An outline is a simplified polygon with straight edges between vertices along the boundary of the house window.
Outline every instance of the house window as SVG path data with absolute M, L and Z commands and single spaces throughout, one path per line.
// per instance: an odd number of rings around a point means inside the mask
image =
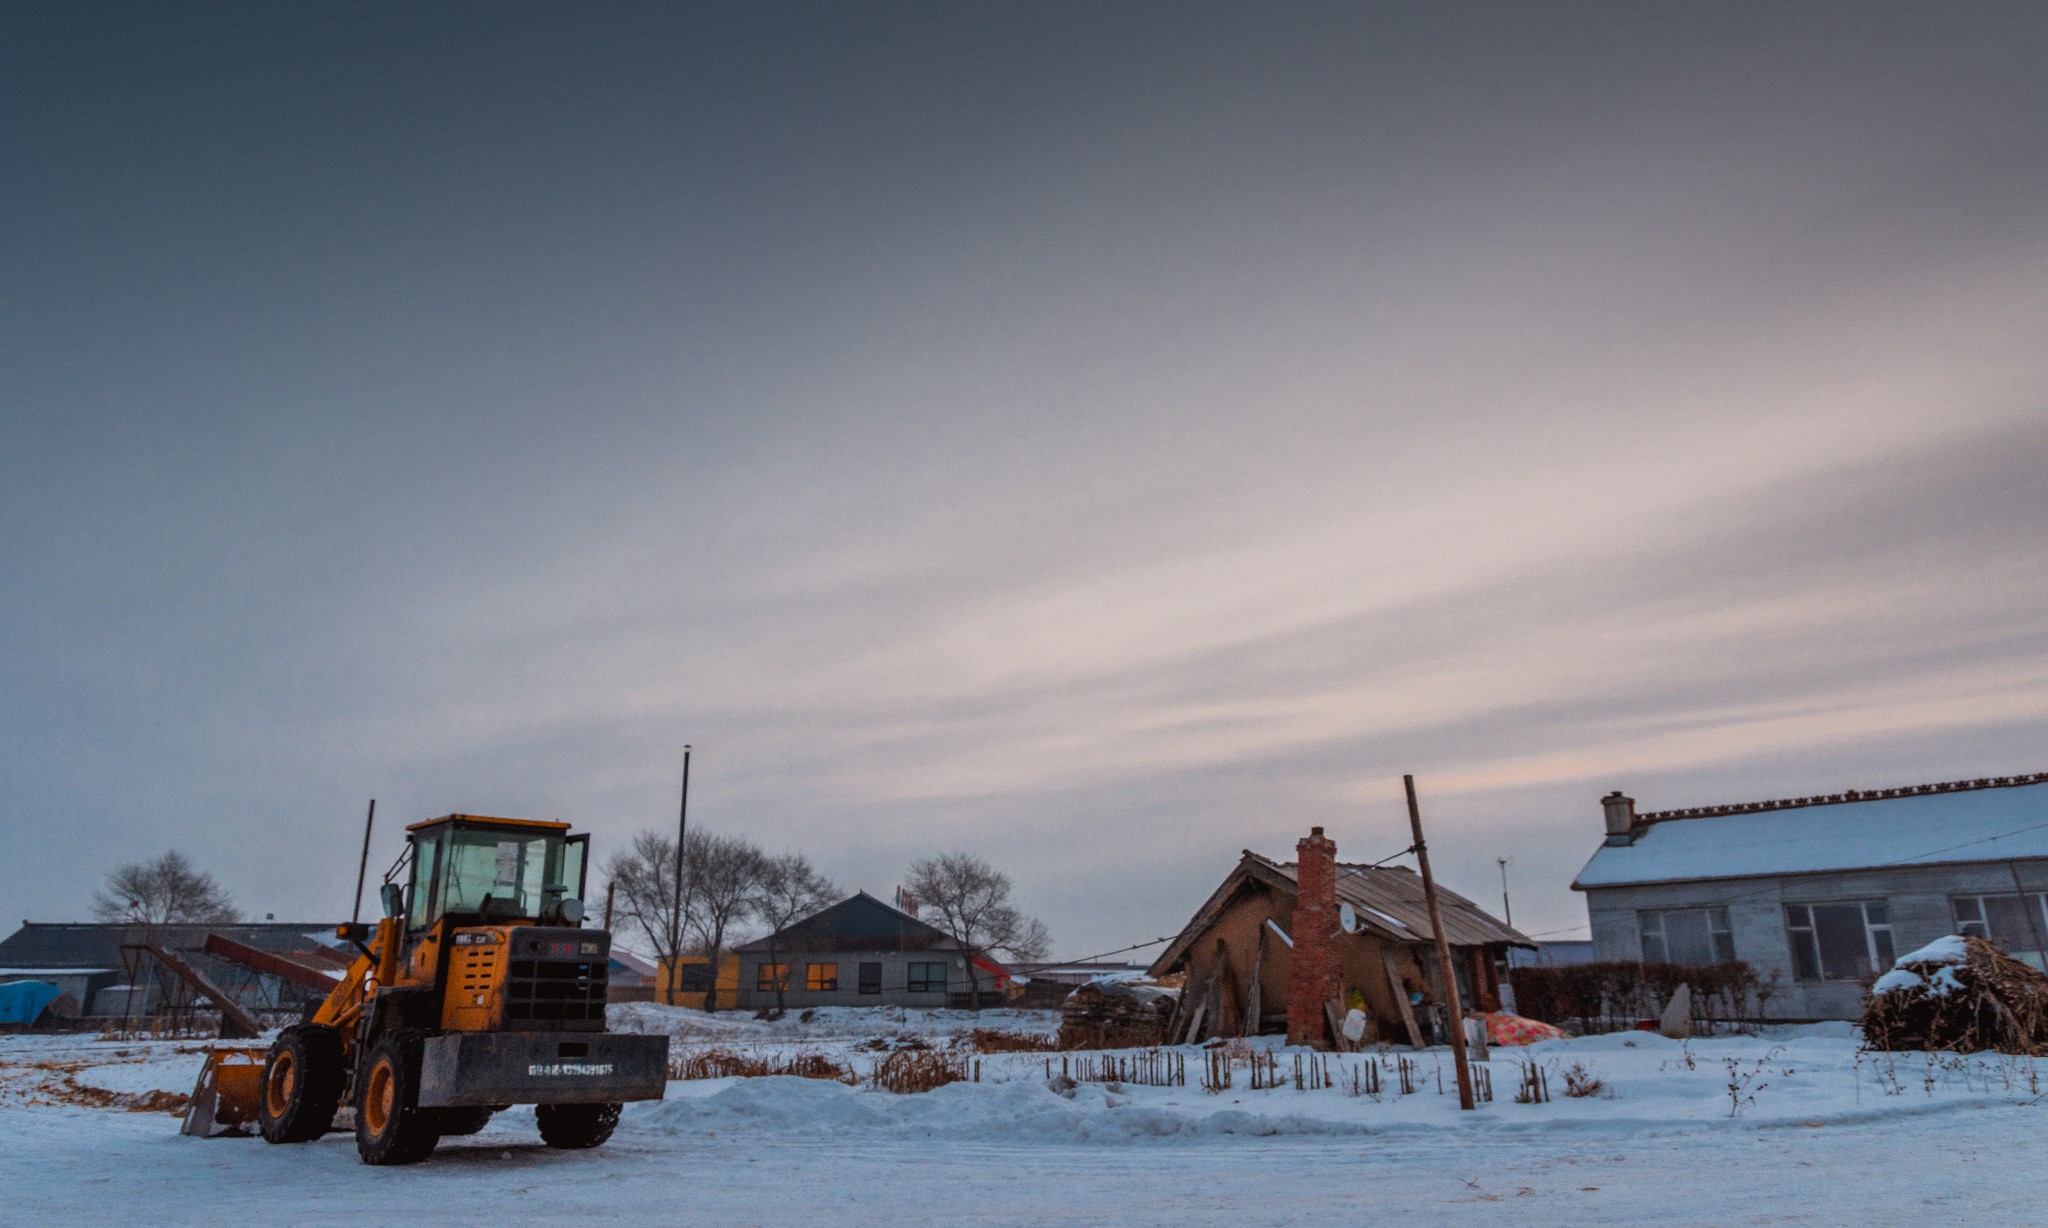
M 711 971 L 707 963 L 684 963 L 677 970 L 677 991 L 685 993 L 706 993 L 711 989 L 712 983 Z
M 912 993 L 943 993 L 946 989 L 946 965 L 942 962 L 911 962 L 908 966 L 907 992 Z
M 864 995 L 877 995 L 881 993 L 882 985 L 882 964 L 878 962 L 860 962 L 858 969 L 858 993 Z
M 1895 957 L 1887 904 L 1881 900 L 1849 903 L 1788 905 L 1786 911 L 1795 978 L 1802 981 L 1852 981 L 1890 968 Z
M 2027 962 L 2038 965 L 2042 957 L 2040 947 L 2048 937 L 2048 894 L 2031 893 L 2024 897 L 2017 894 L 1952 897 L 1957 933 L 1988 939 Z
M 806 991 L 817 992 L 836 992 L 838 987 L 838 963 L 808 963 L 805 985 Z
M 1728 909 L 1724 907 L 1649 911 L 1638 912 L 1644 962 L 1696 965 L 1732 962 L 1735 956 Z
M 787 991 L 789 984 L 789 968 L 787 964 L 779 963 L 763 963 L 758 966 L 756 990 L 760 992 L 772 992 Z

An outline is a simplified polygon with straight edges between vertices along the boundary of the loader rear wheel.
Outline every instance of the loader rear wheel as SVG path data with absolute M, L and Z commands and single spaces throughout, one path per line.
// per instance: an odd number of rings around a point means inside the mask
M 343 1044 L 339 1034 L 328 1026 L 297 1025 L 284 1029 L 273 1044 L 264 1069 L 256 1113 L 259 1129 L 265 1140 L 275 1144 L 315 1141 L 331 1127 L 343 1085 Z
M 361 1160 L 370 1165 L 401 1165 L 419 1162 L 429 1156 L 440 1141 L 433 1110 L 418 1107 L 420 1046 L 416 1037 L 392 1035 L 379 1040 L 370 1051 L 356 1099 L 356 1141 Z
M 474 1135 L 484 1129 L 494 1115 L 495 1109 L 490 1106 L 445 1108 L 432 1110 L 436 1130 L 443 1137 Z
M 583 1149 L 599 1146 L 609 1139 L 619 1122 L 623 1106 L 619 1103 L 536 1105 L 536 1118 L 542 1138 L 548 1146 L 563 1149 Z

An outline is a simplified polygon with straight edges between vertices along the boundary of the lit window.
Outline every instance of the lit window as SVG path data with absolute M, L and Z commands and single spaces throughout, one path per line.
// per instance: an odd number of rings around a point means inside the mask
M 946 965 L 942 962 L 910 962 L 908 966 L 908 976 L 907 991 L 911 993 L 943 993 L 946 989 Z
M 1736 959 L 1728 910 L 1725 906 L 1693 909 L 1646 911 L 1638 912 L 1643 961 L 1696 966 L 1730 962 Z
M 762 992 L 787 991 L 789 984 L 789 966 L 781 963 L 764 963 L 758 966 L 756 990 Z
M 1887 904 L 1882 901 L 1787 906 L 1786 913 L 1795 978 L 1802 981 L 1852 981 L 1890 968 L 1895 957 Z
M 808 992 L 836 992 L 838 985 L 838 965 L 834 963 L 809 963 L 807 967 L 805 987 Z

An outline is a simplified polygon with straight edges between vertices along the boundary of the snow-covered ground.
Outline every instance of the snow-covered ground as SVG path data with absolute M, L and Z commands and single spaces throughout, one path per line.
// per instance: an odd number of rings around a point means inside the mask
M 458 1223 L 606 1216 L 620 1223 L 772 1223 L 1263 1224 L 1454 1218 L 1468 1224 L 1937 1224 L 1990 1216 L 2011 1224 L 2042 1221 L 2039 1173 L 2048 1170 L 2048 1072 L 2021 1058 L 1862 1054 L 1846 1025 L 1677 1042 L 1642 1033 L 1570 1040 L 1492 1055 L 1494 1102 L 1461 1114 L 1445 1052 L 1328 1057 L 1334 1087 L 1295 1090 L 1292 1052 L 1274 1048 L 1284 1085 L 1252 1091 L 1242 1046 L 1227 1090 L 1204 1090 L 1202 1051 L 1185 1049 L 1188 1087 L 1047 1083 L 1045 1054 L 983 1054 L 980 1079 L 910 1096 L 793 1077 L 672 1081 L 667 1101 L 630 1106 L 615 1140 L 595 1153 L 554 1153 L 539 1145 L 529 1109 L 503 1113 L 481 1135 L 450 1140 L 420 1167 L 382 1171 L 359 1165 L 349 1134 L 294 1148 L 245 1139 L 185 1140 L 170 1113 L 127 1110 L 154 1092 L 188 1092 L 203 1045 L 0 1037 L 0 1222 L 214 1223 L 258 1214 L 299 1224 Z M 1048 1035 L 1050 1014 L 829 1011 L 774 1022 L 636 1006 L 615 1009 L 614 1027 L 670 1031 L 679 1049 L 714 1046 L 765 1058 L 820 1053 L 862 1074 L 891 1047 L 959 1045 L 972 1026 Z M 1513 1092 L 1530 1062 L 1545 1070 L 1553 1100 L 1516 1104 Z M 1364 1061 L 1381 1068 L 1379 1097 L 1350 1094 Z M 1395 1058 L 1415 1061 L 1415 1094 L 1400 1095 Z M 1594 1095 L 1568 1097 L 1566 1084 L 1598 1079 Z

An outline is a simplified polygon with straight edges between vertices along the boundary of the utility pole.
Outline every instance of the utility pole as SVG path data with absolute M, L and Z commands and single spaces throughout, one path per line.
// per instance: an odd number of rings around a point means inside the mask
M 669 1004 L 674 1005 L 679 988 L 680 974 L 680 950 L 683 914 L 684 853 L 687 829 L 687 805 L 692 747 L 687 743 L 684 748 L 678 835 L 675 852 L 673 879 L 674 894 L 669 927 L 670 968 L 669 973 Z
M 1438 896 L 1431 871 L 1412 774 L 1403 776 L 1416 854 L 1424 887 L 1426 903 L 1441 971 L 1461 1109 L 1468 1111 L 1476 1108 L 1471 1074 L 1467 1058 L 1464 1028 L 1465 1020 L 1452 959 L 1441 921 Z
M 1500 869 L 1503 893 L 1504 923 L 1512 929 L 1512 915 L 1509 897 L 1507 868 L 1512 858 L 1501 857 L 1496 859 Z

